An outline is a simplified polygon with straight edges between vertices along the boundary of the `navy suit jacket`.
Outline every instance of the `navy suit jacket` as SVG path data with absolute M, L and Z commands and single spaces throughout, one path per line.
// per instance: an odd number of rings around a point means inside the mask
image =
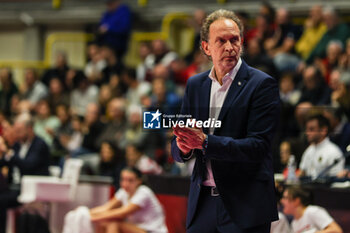
M 195 213 L 206 166 L 205 159 L 211 159 L 213 175 L 216 185 L 226 209 L 234 222 L 241 228 L 248 228 L 273 221 L 278 219 L 277 207 L 275 199 L 272 156 L 270 152 L 270 146 L 279 117 L 279 110 L 280 104 L 278 86 L 276 80 L 263 72 L 250 67 L 243 61 L 241 66 L 229 90 L 220 112 L 221 128 L 216 128 L 213 135 L 208 135 L 208 145 L 204 154 L 201 150 L 194 150 L 196 161 L 192 175 L 188 204 L 187 227 L 189 227 Z M 211 84 L 208 71 L 192 77 L 188 80 L 182 106 L 182 114 L 189 114 L 197 120 L 207 120 L 209 115 L 209 107 Z M 172 155 L 177 162 L 185 162 L 183 155 L 177 146 L 175 137 L 172 142 Z M 204 133 L 208 133 L 208 129 L 204 129 Z
M 19 153 L 21 146 L 18 142 L 13 147 L 14 152 L 14 156 L 7 162 L 3 160 L 2 163 L 0 160 L 0 165 L 8 165 L 10 169 L 9 176 L 10 174 L 9 180 L 12 181 L 12 170 L 14 166 L 18 167 L 22 176 L 25 175 L 49 175 L 48 167 L 49 167 L 50 152 L 48 147 L 46 143 L 40 138 L 36 136 L 33 140 L 28 150 L 25 158 L 23 159 L 19 157 Z

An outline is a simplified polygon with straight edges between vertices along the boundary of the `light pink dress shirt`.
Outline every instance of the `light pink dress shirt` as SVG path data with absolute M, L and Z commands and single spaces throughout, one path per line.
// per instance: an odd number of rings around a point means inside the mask
M 221 85 L 217 80 L 215 76 L 215 71 L 213 66 L 210 72 L 209 77 L 212 81 L 210 96 L 209 113 L 209 118 L 213 118 L 218 119 L 220 112 L 229 89 L 242 63 L 242 59 L 239 59 L 236 66 L 228 73 L 224 76 L 222 80 L 223 84 Z M 206 159 L 207 175 L 207 179 L 202 182 L 203 186 L 212 186 L 212 187 L 216 186 L 213 176 L 210 159 Z M 209 134 L 214 134 L 214 128 L 209 128 Z

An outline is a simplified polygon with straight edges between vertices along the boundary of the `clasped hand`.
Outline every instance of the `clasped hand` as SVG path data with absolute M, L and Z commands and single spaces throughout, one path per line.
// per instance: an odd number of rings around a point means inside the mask
M 177 126 L 173 127 L 173 131 L 175 136 L 177 136 L 176 141 L 178 147 L 182 152 L 184 155 L 188 154 L 191 150 L 196 149 L 202 149 L 203 143 L 206 137 L 206 136 L 203 132 L 202 128 L 181 127 L 177 125 Z

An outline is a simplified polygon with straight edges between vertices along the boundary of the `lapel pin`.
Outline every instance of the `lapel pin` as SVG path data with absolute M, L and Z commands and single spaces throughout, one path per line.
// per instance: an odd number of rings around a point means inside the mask
M 241 82 L 239 80 L 238 85 L 241 86 Z

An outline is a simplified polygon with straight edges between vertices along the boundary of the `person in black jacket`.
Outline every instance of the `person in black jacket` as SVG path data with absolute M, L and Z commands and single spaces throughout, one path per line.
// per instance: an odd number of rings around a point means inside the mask
M 8 167 L 8 174 L 7 179 L 9 183 L 16 184 L 20 184 L 21 177 L 24 175 L 49 175 L 49 170 L 48 172 L 50 154 L 49 149 L 45 142 L 34 134 L 32 117 L 28 114 L 21 114 L 16 119 L 13 128 L 10 130 L 14 130 L 16 138 L 16 141 L 14 145 L 6 145 L 7 141 L 2 137 L 0 137 L 0 168 L 5 166 Z M 20 205 L 17 200 L 20 191 L 8 189 L 7 188 L 0 193 L 0 233 L 5 232 L 6 222 L 6 212 L 8 208 L 12 208 Z

